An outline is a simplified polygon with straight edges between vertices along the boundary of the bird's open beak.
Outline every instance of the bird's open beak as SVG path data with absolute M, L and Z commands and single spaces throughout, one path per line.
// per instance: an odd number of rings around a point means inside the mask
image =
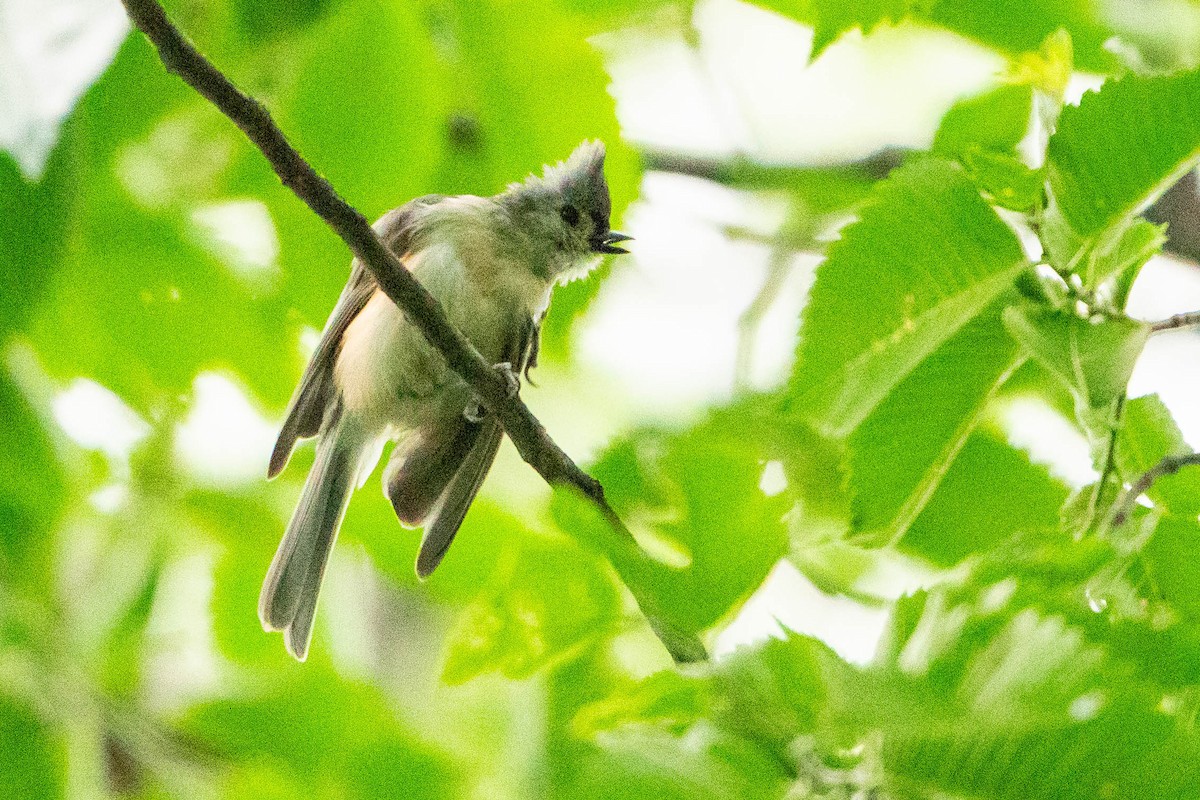
M 612 254 L 622 254 L 630 252 L 625 249 L 616 245 L 620 242 L 632 240 L 633 237 L 616 231 L 609 231 L 603 236 L 591 241 L 593 252 Z

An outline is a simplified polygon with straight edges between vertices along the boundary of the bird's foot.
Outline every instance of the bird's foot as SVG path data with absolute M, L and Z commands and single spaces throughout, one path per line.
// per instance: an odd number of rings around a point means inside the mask
M 492 366 L 506 382 L 506 396 L 511 399 L 518 395 L 520 388 L 520 381 L 510 362 L 502 362 Z M 465 419 L 473 424 L 477 424 L 485 418 L 488 410 L 477 400 L 473 400 L 464 410 L 463 414 Z
M 520 388 L 520 381 L 518 376 L 510 362 L 501 362 L 492 366 L 502 377 L 506 383 L 506 396 L 510 399 L 518 395 Z
M 475 400 L 468 404 L 464 410 L 463 415 L 466 420 L 473 424 L 478 424 L 486 417 L 487 411 L 479 401 Z

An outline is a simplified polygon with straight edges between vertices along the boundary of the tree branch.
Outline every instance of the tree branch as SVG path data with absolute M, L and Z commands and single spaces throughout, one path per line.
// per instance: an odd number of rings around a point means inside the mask
M 1200 312 L 1190 312 L 1175 315 L 1167 319 L 1151 324 L 1151 331 L 1153 333 L 1181 329 L 1191 327 L 1200 326 Z
M 364 216 L 346 202 L 293 148 L 263 105 L 239 90 L 187 40 L 170 21 L 157 0 L 121 0 L 133 24 L 153 43 L 167 69 L 185 81 L 235 123 L 265 156 L 282 181 L 343 240 L 376 279 L 381 288 L 472 389 L 489 412 L 495 414 L 524 460 L 550 484 L 572 486 L 591 500 L 618 533 L 632 543 L 634 538 L 608 503 L 600 483 L 577 466 L 555 442 L 519 397 L 509 397 L 507 382 L 486 362 L 465 336 L 452 325 L 437 300 L 402 265 L 395 254 L 382 244 Z M 699 640 L 647 612 L 647 618 L 673 657 L 680 662 L 702 660 L 708 656 Z M 634 595 L 646 614 L 647 598 Z
M 1142 475 L 1124 496 L 1112 517 L 1112 527 L 1117 528 L 1123 525 L 1128 519 L 1138 498 L 1147 492 L 1158 479 L 1175 473 L 1187 466 L 1200 465 L 1200 452 L 1181 456 L 1168 456 Z
M 786 189 L 794 187 L 798 181 L 810 180 L 816 176 L 840 176 L 844 178 L 872 182 L 886 178 L 891 171 L 900 165 L 911 151 L 903 148 L 889 147 L 858 161 L 827 165 L 768 164 L 745 156 L 721 157 L 691 156 L 654 149 L 643 149 L 642 156 L 644 167 L 648 170 L 681 174 L 705 179 L 735 188 L 755 190 Z

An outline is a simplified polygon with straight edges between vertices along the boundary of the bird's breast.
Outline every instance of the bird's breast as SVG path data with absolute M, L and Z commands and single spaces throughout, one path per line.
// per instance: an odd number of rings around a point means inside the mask
M 347 408 L 386 427 L 401 430 L 418 425 L 421 412 L 449 382 L 459 382 L 441 357 L 381 290 L 377 290 L 345 331 L 334 374 Z M 406 257 L 405 263 L 426 289 L 439 301 L 450 320 L 490 363 L 499 362 L 526 319 L 540 316 L 549 300 L 549 287 L 520 266 L 492 256 L 485 247 L 464 248 L 445 244 L 427 247 L 419 255 Z

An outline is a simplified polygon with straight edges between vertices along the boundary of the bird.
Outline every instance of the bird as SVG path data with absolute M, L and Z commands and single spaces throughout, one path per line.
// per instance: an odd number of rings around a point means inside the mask
M 382 475 L 383 488 L 402 526 L 424 528 L 415 568 L 422 581 L 441 563 L 496 455 L 504 432 L 497 419 L 480 406 L 469 387 L 387 296 L 358 258 L 294 393 L 269 462 L 268 479 L 285 469 L 298 439 L 316 437 L 315 457 L 294 511 L 266 575 L 259 599 L 258 615 L 265 631 L 282 631 L 286 648 L 300 662 L 307 658 L 323 574 L 353 491 L 365 484 L 389 442 L 394 443 Z M 632 238 L 610 228 L 611 200 L 604 172 L 605 148 L 601 141 L 584 141 L 565 159 L 491 197 L 425 195 L 383 215 L 372 227 L 381 240 L 439 302 L 449 318 L 483 356 L 505 376 L 514 394 L 537 362 L 540 329 L 554 286 L 587 275 L 606 254 L 627 253 L 619 244 Z

